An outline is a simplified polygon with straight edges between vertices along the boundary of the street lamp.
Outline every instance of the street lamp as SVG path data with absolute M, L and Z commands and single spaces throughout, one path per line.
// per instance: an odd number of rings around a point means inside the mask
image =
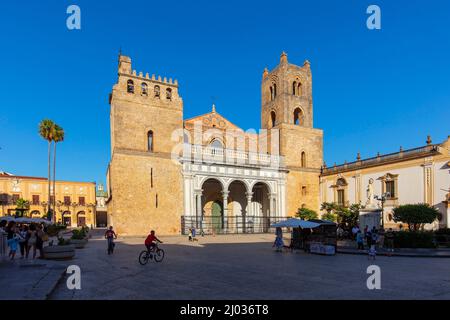
M 384 230 L 384 204 L 386 200 L 386 199 L 390 197 L 390 193 L 388 192 L 386 192 L 382 194 L 381 197 L 377 196 L 374 196 L 375 199 L 379 201 L 381 201 L 382 214 L 381 217 L 381 225 Z

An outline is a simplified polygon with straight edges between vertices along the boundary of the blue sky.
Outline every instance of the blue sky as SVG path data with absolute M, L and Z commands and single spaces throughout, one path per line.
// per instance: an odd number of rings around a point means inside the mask
M 450 1 L 366 1 L 362 0 L 326 1 L 208 1 L 66 1 L 11 1 L 0 4 L 1 66 L 0 89 L 0 169 L 22 175 L 47 176 L 47 146 L 37 133 L 39 120 L 51 118 L 66 130 L 66 141 L 59 146 L 58 179 L 104 182 L 106 169 L 110 156 L 108 95 L 117 77 L 117 55 L 119 48 L 133 59 L 134 69 L 178 79 L 184 103 L 184 117 L 187 118 L 210 111 L 213 96 L 220 113 L 244 129 L 260 127 L 260 81 L 264 67 L 273 68 L 278 64 L 280 53 L 286 50 L 290 62 L 300 64 L 306 59 L 310 60 L 313 74 L 314 126 L 324 130 L 324 156 L 327 164 L 354 160 L 358 151 L 365 157 L 397 151 L 400 145 L 407 148 L 423 145 L 429 133 L 435 143 L 445 140 L 450 133 Z M 366 8 L 371 4 L 380 5 L 382 12 L 382 31 L 371 31 L 366 28 Z M 72 32 L 66 28 L 66 8 L 71 4 L 80 5 L 82 15 L 81 30 Z

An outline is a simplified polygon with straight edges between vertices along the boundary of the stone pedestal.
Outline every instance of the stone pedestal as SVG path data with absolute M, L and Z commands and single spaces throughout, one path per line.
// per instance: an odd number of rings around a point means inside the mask
M 382 210 L 378 208 L 367 208 L 363 209 L 360 209 L 359 218 L 359 226 L 362 231 L 364 229 L 367 224 L 368 227 L 370 231 L 374 225 L 376 229 L 380 229 L 381 225 Z

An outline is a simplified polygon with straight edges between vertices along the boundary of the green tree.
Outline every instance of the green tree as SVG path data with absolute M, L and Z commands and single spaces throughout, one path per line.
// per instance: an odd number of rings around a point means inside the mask
M 51 144 L 54 138 L 55 130 L 55 123 L 49 119 L 45 119 L 40 122 L 39 127 L 39 132 L 40 136 L 48 142 L 48 206 L 47 213 L 50 214 L 51 210 L 51 197 L 50 199 L 51 193 L 50 189 L 51 183 Z
M 317 219 L 318 217 L 318 213 L 313 210 L 306 208 L 299 208 L 296 214 L 296 217 L 306 220 Z
M 328 212 L 324 214 L 323 214 L 321 218 L 323 220 L 325 220 L 335 222 L 337 221 L 337 215 L 333 213 L 329 212 Z
M 439 211 L 435 208 L 427 204 L 409 204 L 405 205 L 401 205 L 393 209 L 393 218 L 395 222 L 402 222 L 407 224 L 410 231 L 417 231 L 421 229 L 424 225 L 428 223 L 433 223 L 437 219 L 439 215 Z
M 328 202 L 323 202 L 320 209 L 323 210 L 324 210 L 329 214 L 336 209 L 337 205 L 336 203 Z
M 57 143 L 62 142 L 64 139 L 64 132 L 63 128 L 56 124 L 55 123 L 54 131 L 54 135 L 53 139 L 54 143 L 53 162 L 53 204 L 52 202 L 53 208 L 53 212 L 56 212 L 56 185 L 55 187 L 56 181 L 56 147 Z M 56 222 L 56 216 L 57 215 L 53 214 L 53 221 Z
M 337 222 L 341 224 L 343 224 L 350 228 L 356 225 L 358 221 L 359 213 L 361 206 L 360 204 L 352 204 L 349 208 L 338 206 L 337 206 L 335 210 L 335 214 L 337 214 Z
M 16 214 L 22 216 L 25 211 L 29 210 L 30 205 L 28 201 L 22 198 L 18 198 L 15 203 L 16 207 Z

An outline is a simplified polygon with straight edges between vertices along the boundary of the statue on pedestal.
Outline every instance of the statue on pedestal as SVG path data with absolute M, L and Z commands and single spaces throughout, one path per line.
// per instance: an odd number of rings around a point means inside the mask
M 369 183 L 367 187 L 367 198 L 366 205 L 365 203 L 366 208 L 377 208 L 375 201 L 374 194 L 374 187 L 373 185 L 374 181 L 371 177 L 371 179 L 369 179 Z

